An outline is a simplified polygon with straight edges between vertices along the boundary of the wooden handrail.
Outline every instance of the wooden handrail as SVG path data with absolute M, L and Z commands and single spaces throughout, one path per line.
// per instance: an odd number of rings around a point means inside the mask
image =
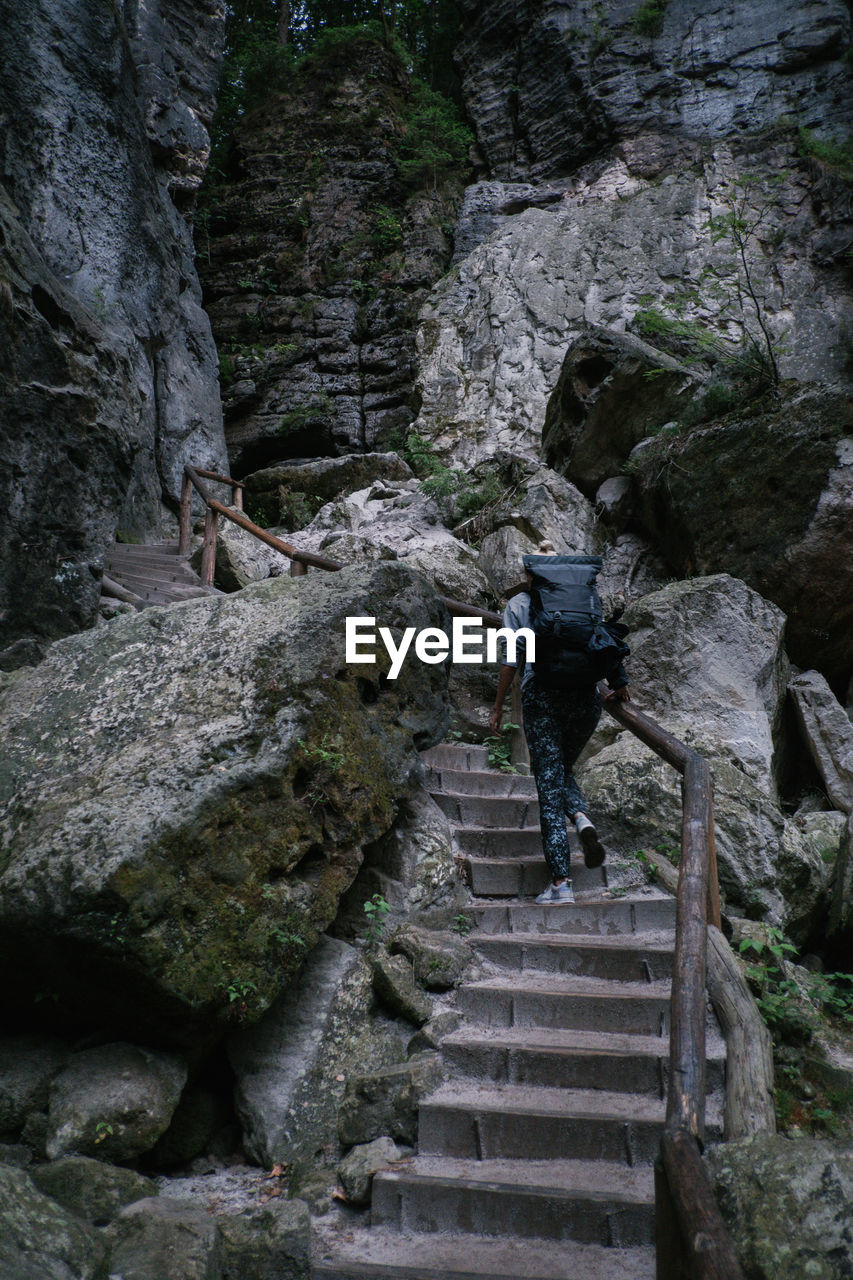
M 705 1119 L 705 1036 L 707 933 L 708 923 L 721 927 L 713 816 L 712 781 L 709 763 L 631 703 L 604 700 L 606 711 L 682 775 L 682 851 L 677 890 L 675 957 L 671 1000 L 670 1075 L 660 1164 L 656 1172 L 657 1280 L 678 1280 L 685 1274 L 692 1280 L 743 1280 L 743 1275 L 701 1159 Z M 212 584 L 218 519 L 222 515 L 290 559 L 303 573 L 310 566 L 334 572 L 344 567 L 338 562 L 294 547 L 251 521 L 245 514 L 216 500 L 202 481 L 207 479 L 237 486 L 237 482 L 216 473 L 196 469 L 187 464 L 181 498 L 181 536 L 178 550 L 189 551 L 191 496 L 193 486 L 207 507 L 201 581 Z M 442 596 L 441 600 L 452 615 L 481 618 L 488 626 L 502 626 L 501 615 Z M 676 1230 L 667 1234 L 663 1224 L 672 1224 Z

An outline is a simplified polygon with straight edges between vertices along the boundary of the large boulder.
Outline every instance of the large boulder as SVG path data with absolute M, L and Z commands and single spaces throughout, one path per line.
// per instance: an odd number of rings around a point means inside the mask
M 389 1136 L 407 1145 L 413 1145 L 417 1142 L 419 1104 L 422 1097 L 431 1092 L 440 1084 L 443 1077 L 443 1069 L 438 1054 L 425 1052 L 399 1065 L 358 1075 L 348 1081 L 339 1111 L 338 1128 L 340 1140 L 345 1146 L 365 1144 L 384 1136 Z
M 380 644 L 375 667 L 345 662 L 345 618 L 377 615 L 388 627 L 447 625 L 447 616 L 424 579 L 393 561 L 367 568 L 257 584 L 238 593 L 122 618 L 105 628 L 60 642 L 38 669 L 8 675 L 0 692 L 0 719 L 5 747 L 0 777 L 0 829 L 6 848 L 0 887 L 0 968 L 5 1006 L 28 1006 L 36 992 L 53 992 L 69 1018 L 111 1026 L 139 1040 L 153 1029 L 172 1042 L 193 1043 L 203 1034 L 261 1015 L 297 970 L 358 870 L 362 846 L 388 830 L 416 759 L 413 747 L 426 747 L 441 737 L 447 718 L 443 668 L 409 659 L 396 680 L 385 680 L 390 661 Z
M 375 480 L 404 481 L 413 478 L 410 467 L 395 453 L 357 453 L 338 457 L 285 461 L 250 474 L 244 478 L 246 508 L 253 519 L 265 525 L 282 525 L 294 528 L 304 526 L 320 506 L 343 494 L 369 487 Z
M 422 572 L 443 595 L 486 609 L 492 601 L 492 587 L 478 563 L 477 552 L 446 529 L 437 502 L 422 489 L 420 482 L 413 479 L 406 481 L 377 481 L 366 488 L 348 494 L 323 506 L 305 530 L 293 536 L 293 541 L 301 549 L 318 551 L 333 560 L 337 560 L 337 544 L 342 542 L 349 563 L 357 559 L 374 560 L 376 547 L 383 554 L 392 554 Z M 353 541 L 353 535 L 364 540 L 362 548 Z
M 831 128 L 846 137 L 853 126 L 849 68 L 843 55 L 850 42 L 850 15 L 843 0 L 823 0 L 806 8 L 796 0 L 747 0 L 734 8 L 723 0 L 698 5 L 692 0 L 656 5 L 571 6 L 548 0 L 531 12 L 507 0 L 462 0 L 463 36 L 458 52 L 466 105 L 491 172 L 502 178 L 525 178 L 565 173 L 618 137 L 634 139 L 651 128 L 671 137 L 648 160 L 660 165 L 689 138 L 765 129 L 787 114 L 810 128 Z
M 571 479 L 591 499 L 606 479 L 620 472 L 633 447 L 663 423 L 678 418 L 690 404 L 699 383 L 699 374 L 635 336 L 589 326 L 567 350 L 556 386 L 548 402 L 542 436 L 543 454 L 549 465 Z
M 142 1049 L 130 1044 L 118 1043 L 85 1050 L 75 1055 L 51 1084 L 47 1148 L 50 1160 L 70 1153 L 102 1157 L 109 1161 L 129 1161 L 150 1150 L 169 1125 L 187 1078 L 187 1066 L 173 1056 Z
M 720 882 L 730 910 L 784 924 L 803 942 L 825 922 L 840 839 L 837 815 L 817 814 L 787 819 L 776 802 L 774 763 L 785 703 L 787 664 L 783 648 L 784 618 L 778 610 L 737 579 L 720 575 L 672 584 L 631 604 L 626 613 L 632 651 L 628 666 L 632 696 L 665 727 L 712 762 Z M 611 838 L 631 851 L 641 844 L 675 849 L 679 843 L 681 800 L 678 774 L 626 731 L 616 732 L 606 720 L 590 745 L 580 779 L 591 808 L 610 829 Z
M 637 150 L 613 155 L 574 175 L 565 199 L 547 209 L 531 208 L 508 220 L 468 254 L 432 292 L 421 313 L 418 431 L 447 459 L 467 469 L 505 450 L 539 462 L 545 409 L 560 375 L 567 349 L 596 326 L 619 332 L 631 325 L 642 333 L 687 330 L 695 352 L 715 347 L 727 370 L 738 353 L 737 338 L 764 339 L 753 315 L 737 304 L 744 288 L 743 265 L 731 239 L 712 230 L 710 219 L 761 217 L 761 237 L 749 237 L 744 250 L 771 342 L 785 340 L 776 357 L 782 377 L 827 380 L 847 378 L 841 332 L 853 319 L 853 302 L 841 266 L 851 232 L 847 194 L 822 175 L 821 166 L 796 156 L 796 139 L 789 135 L 753 143 L 715 144 L 686 162 L 672 147 L 656 173 L 650 174 Z M 652 429 L 669 423 L 667 397 L 655 423 L 648 390 L 643 395 Z M 631 415 L 630 404 L 615 411 Z
M 840 810 L 847 813 L 853 812 L 853 726 L 826 681 L 818 672 L 810 671 L 794 676 L 789 685 L 798 721 L 809 751 L 821 777 L 831 802 Z
M 0 1135 L 5 1142 L 17 1139 L 31 1114 L 47 1111 L 50 1084 L 66 1063 L 69 1051 L 66 1045 L 54 1037 L 21 1034 L 3 1037 L 0 1041 Z
M 851 672 L 850 635 L 853 624 L 853 555 L 850 529 L 853 522 L 853 405 L 848 395 L 838 388 L 794 387 L 715 423 L 673 436 L 656 438 L 651 447 L 636 451 L 632 470 L 638 484 L 646 527 L 677 572 L 702 574 L 725 571 L 738 576 L 785 611 L 788 617 L 788 646 L 792 659 L 803 668 L 818 668 L 842 692 Z
M 314 950 L 298 979 L 254 1027 L 236 1033 L 229 1039 L 229 1055 L 236 1077 L 235 1098 L 247 1152 L 264 1167 L 280 1162 L 299 1168 L 318 1160 L 331 1163 L 337 1153 L 337 1112 L 348 1076 L 376 1064 L 389 1065 L 403 1058 L 403 1046 L 389 1029 L 371 1016 L 373 1002 L 368 968 L 360 952 L 342 941 L 324 937 Z
M 772 796 L 774 751 L 784 707 L 788 668 L 783 645 L 785 620 L 780 611 L 739 580 L 725 574 L 673 583 L 632 603 L 625 614 L 631 652 L 628 663 L 632 692 L 660 723 L 698 750 L 727 756 Z
M 202 1207 L 192 1206 L 164 1197 L 142 1199 L 124 1208 L 108 1230 L 111 1273 L 121 1276 L 125 1280 L 159 1280 L 162 1276 L 178 1274 L 185 1280 L 219 1280 L 218 1231 L 216 1218 Z
M 0 1165 L 0 1272 L 6 1280 L 72 1280 L 106 1280 L 107 1272 L 104 1244 L 97 1232 L 39 1190 L 24 1171 Z
M 402 954 L 389 955 L 381 946 L 371 960 L 373 988 L 380 1001 L 395 1014 L 419 1028 L 430 1019 L 432 1012 L 431 1002 L 417 982 L 412 962 Z
M 96 1226 L 103 1226 L 114 1219 L 123 1207 L 139 1200 L 157 1195 L 158 1189 L 154 1182 L 131 1169 L 108 1164 L 102 1161 L 82 1156 L 67 1156 L 42 1165 L 35 1165 L 28 1171 L 34 1183 L 41 1191 L 77 1217 Z
M 508 495 L 490 514 L 490 532 L 482 538 L 480 563 L 499 595 L 505 595 L 523 579 L 522 555 L 536 552 L 537 544 L 544 539 L 551 540 L 558 554 L 587 554 L 598 549 L 600 540 L 593 509 L 578 489 L 555 471 L 543 466 L 534 467 L 518 459 L 511 469 L 511 483 Z
M 96 0 L 37 1 L 4 14 L 0 113 L 7 122 L 3 171 L 0 336 L 0 470 L 4 478 L 0 520 L 0 655 L 4 668 L 37 659 L 45 641 L 92 624 L 97 616 L 100 569 L 117 528 L 143 536 L 161 528 L 163 496 L 177 501 L 184 462 L 223 470 L 227 465 L 217 382 L 217 357 L 197 278 L 190 229 L 175 201 L 185 206 L 205 171 L 226 6 L 189 0 L 106 9 Z
M 291 562 L 287 556 L 264 543 L 260 539 L 226 518 L 220 520 L 217 539 L 214 575 L 214 586 L 226 592 L 234 592 L 254 582 L 289 573 Z M 191 566 L 200 574 L 203 548 L 200 544 L 191 557 Z
M 717 752 L 709 753 L 712 773 L 719 882 L 728 912 L 783 926 L 800 945 L 813 938 L 826 919 L 840 835 L 835 815 L 826 831 L 818 831 L 805 819 L 789 819 L 731 756 L 722 742 Z M 610 846 L 628 854 L 645 845 L 677 856 L 680 843 L 682 803 L 680 775 L 626 731 L 595 754 L 578 772 L 583 792 Z M 823 859 L 828 849 L 834 850 L 830 859 Z M 832 815 L 814 815 L 824 820 Z
M 853 1240 L 850 1228 L 853 1199 L 853 1152 L 848 1141 L 791 1139 L 777 1135 L 762 1134 L 708 1149 L 706 1157 L 716 1197 L 746 1274 L 758 1280 L 808 1276 L 812 1280 L 846 1280 L 853 1269 Z
M 408 957 L 412 963 L 416 980 L 428 991 L 444 991 L 459 985 L 467 968 L 472 964 L 473 956 L 470 945 L 457 934 L 447 931 L 424 928 L 409 922 L 396 930 L 391 940 L 390 948 L 392 952 L 399 952 Z
M 171 1185 L 171 1195 L 144 1199 L 126 1207 L 105 1233 L 110 1247 L 110 1274 L 129 1280 L 158 1280 L 180 1276 L 182 1280 L 299 1280 L 310 1280 L 311 1223 L 307 1206 L 299 1200 L 258 1196 L 256 1179 L 247 1187 L 244 1169 L 242 1187 L 216 1176 L 201 1179 L 202 1186 L 180 1180 Z

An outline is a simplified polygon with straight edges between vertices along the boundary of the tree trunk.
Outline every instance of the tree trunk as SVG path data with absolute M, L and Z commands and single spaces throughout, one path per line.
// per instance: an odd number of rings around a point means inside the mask
M 290 12 L 290 0 L 279 0 L 278 19 L 277 35 L 279 44 L 283 46 L 287 46 L 289 42 Z

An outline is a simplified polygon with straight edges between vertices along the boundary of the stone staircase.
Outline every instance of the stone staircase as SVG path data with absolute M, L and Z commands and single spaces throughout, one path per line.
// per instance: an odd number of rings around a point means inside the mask
M 111 547 L 104 569 L 105 574 L 120 586 L 138 598 L 142 608 L 146 605 L 162 605 L 212 594 L 220 594 L 215 588 L 204 587 L 199 577 L 190 566 L 188 557 L 179 555 L 177 540 L 150 544 L 134 544 L 116 543 Z
M 547 880 L 539 839 L 538 808 L 533 778 L 489 771 L 485 748 L 444 744 L 426 753 L 432 794 L 453 822 L 472 891 L 470 940 L 483 964 L 482 976 L 460 987 L 455 1002 L 467 1021 L 441 1043 L 449 1079 L 420 1105 L 418 1156 L 375 1176 L 369 1226 L 349 1226 L 317 1242 L 314 1280 L 521 1280 L 650 1280 L 654 1275 L 654 1164 L 663 1128 L 668 1067 L 668 1033 L 675 918 L 675 901 L 650 887 L 619 898 L 607 890 L 607 868 L 587 869 L 573 834 L 574 905 L 539 906 L 532 898 Z M 711 1139 L 721 1131 L 725 1061 L 724 1043 L 709 1011 L 707 1130 Z

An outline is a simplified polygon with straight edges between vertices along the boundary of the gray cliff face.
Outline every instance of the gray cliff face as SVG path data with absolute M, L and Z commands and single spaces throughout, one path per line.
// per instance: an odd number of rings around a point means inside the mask
M 220 0 L 141 8 L 127 3 L 125 16 L 92 0 L 68 0 L 62 4 L 3 5 L 4 62 L 14 70 L 0 82 L 0 112 L 5 123 L 0 175 L 7 198 L 1 280 L 6 284 L 7 378 L 0 400 L 9 428 L 0 440 L 6 486 L 0 649 L 16 648 L 1 660 L 10 667 L 38 652 L 38 642 L 92 623 L 96 609 L 101 555 L 118 528 L 144 538 L 161 526 L 163 498 L 176 500 L 184 461 L 226 467 L 218 394 L 216 355 L 195 272 L 191 231 L 172 198 L 186 199 L 201 179 L 209 148 L 206 125 L 211 115 L 224 13 Z
M 719 137 L 762 129 L 788 114 L 800 125 L 849 135 L 853 114 L 850 67 L 843 56 L 851 40 L 850 12 L 843 0 L 744 0 L 736 5 L 729 0 L 668 0 L 660 23 L 643 21 L 640 0 L 547 0 L 537 7 L 524 0 L 462 0 L 465 36 L 459 52 L 466 102 L 492 175 L 508 179 L 564 173 L 615 140 L 651 129 L 694 137 Z

